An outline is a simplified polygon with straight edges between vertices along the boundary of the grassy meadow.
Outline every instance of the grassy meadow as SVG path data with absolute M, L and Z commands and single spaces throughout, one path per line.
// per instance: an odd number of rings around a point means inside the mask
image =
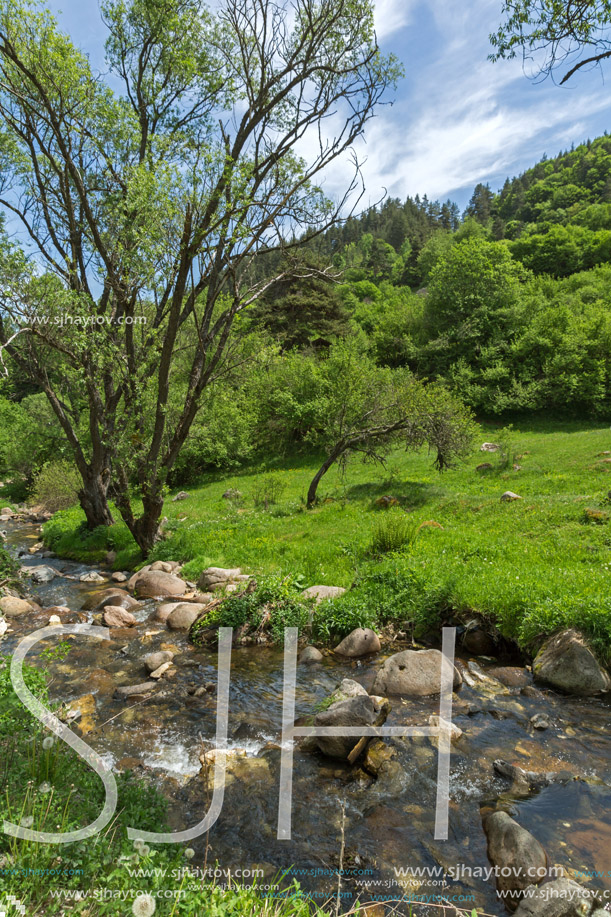
M 531 421 L 517 429 L 482 428 L 481 442 L 502 440 L 503 455 L 475 451 L 468 461 L 441 475 L 433 468 L 431 455 L 396 452 L 384 468 L 354 461 L 343 476 L 332 468 L 320 485 L 318 506 L 308 512 L 303 497 L 318 463 L 316 457 L 276 463 L 230 475 L 209 476 L 183 500 L 173 502 L 171 493 L 165 504 L 165 537 L 149 559 L 174 559 L 185 563 L 183 575 L 193 579 L 208 565 L 239 566 L 251 574 L 291 576 L 299 587 L 320 584 L 354 587 L 344 597 L 324 606 L 317 616 L 318 638 L 333 639 L 361 624 L 425 629 L 452 613 L 467 616 L 474 612 L 493 620 L 504 634 L 531 648 L 539 637 L 561 625 L 577 625 L 586 631 L 604 654 L 611 657 L 611 496 L 611 435 L 607 426 Z M 61 555 L 101 561 L 109 547 L 117 550 L 116 569 L 143 563 L 123 524 L 89 534 L 83 531 L 80 508 L 58 513 L 44 528 L 46 542 Z M 382 496 L 394 496 L 398 503 L 385 510 L 375 503 Z M 523 498 L 504 504 L 499 496 L 509 489 Z M 493 468 L 477 472 L 476 465 L 488 461 Z M 242 496 L 222 497 L 227 490 L 239 491 Z

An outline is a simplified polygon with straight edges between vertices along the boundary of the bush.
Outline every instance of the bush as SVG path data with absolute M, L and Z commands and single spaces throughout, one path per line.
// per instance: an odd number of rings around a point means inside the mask
M 282 644 L 284 640 L 284 629 L 288 627 L 304 628 L 308 622 L 310 610 L 310 603 L 304 602 L 301 596 L 303 586 L 298 578 L 290 577 L 269 576 L 262 579 L 251 593 L 227 597 L 217 608 L 200 620 L 192 632 L 193 643 L 198 644 L 198 632 L 214 625 L 221 627 L 241 627 L 248 624 L 248 631 L 268 632 L 274 642 Z
M 375 555 L 398 552 L 412 545 L 416 537 L 418 529 L 417 523 L 402 512 L 391 512 L 376 524 L 373 531 L 370 549 L 371 553 Z
M 281 476 L 272 474 L 257 479 L 253 492 L 254 505 L 257 507 L 262 506 L 267 510 L 268 505 L 273 505 L 277 503 L 286 488 L 286 483 Z
M 52 512 L 67 509 L 78 503 L 78 492 L 82 486 L 81 478 L 76 469 L 72 464 L 66 461 L 51 461 L 45 463 L 35 478 L 31 493 L 31 497 L 35 504 L 40 505 L 45 511 Z

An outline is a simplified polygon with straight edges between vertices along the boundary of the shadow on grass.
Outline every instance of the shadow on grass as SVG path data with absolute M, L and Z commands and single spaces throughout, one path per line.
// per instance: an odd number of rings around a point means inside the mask
M 436 484 L 409 481 L 401 482 L 387 480 L 380 482 L 370 482 L 352 485 L 346 488 L 345 494 L 347 498 L 365 502 L 374 501 L 379 497 L 387 495 L 396 498 L 401 506 L 412 508 L 421 507 L 446 493 L 444 488 Z

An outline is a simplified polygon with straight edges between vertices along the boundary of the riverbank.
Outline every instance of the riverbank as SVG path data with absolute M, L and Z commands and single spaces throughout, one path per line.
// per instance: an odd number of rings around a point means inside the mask
M 239 567 L 248 573 L 289 575 L 304 586 L 323 584 L 348 588 L 350 592 L 324 609 L 329 631 L 339 637 L 360 625 L 380 628 L 391 622 L 396 628 L 435 627 L 448 613 L 467 621 L 473 614 L 485 618 L 532 656 L 541 637 L 560 627 L 579 626 L 607 661 L 611 660 L 611 437 L 607 426 L 549 422 L 506 433 L 487 427 L 481 440 L 500 441 L 501 452 L 475 452 L 469 461 L 441 475 L 434 472 L 431 455 L 394 453 L 385 469 L 354 463 L 343 480 L 334 469 L 321 482 L 319 506 L 307 512 L 302 499 L 319 460 L 306 458 L 230 475 L 210 476 L 178 500 L 178 490 L 167 497 L 165 508 L 164 539 L 147 560 L 175 560 L 185 565 L 185 575 L 195 580 L 206 566 Z M 79 508 L 56 514 L 44 527 L 45 543 L 60 555 L 96 564 L 110 559 L 113 569 L 128 569 L 144 564 L 123 523 L 92 533 L 84 532 Z M 501 501 L 507 490 L 521 499 Z

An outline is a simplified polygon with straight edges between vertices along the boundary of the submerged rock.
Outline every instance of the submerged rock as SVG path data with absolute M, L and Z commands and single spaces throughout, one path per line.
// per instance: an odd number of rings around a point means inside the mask
M 300 664 L 313 664 L 321 662 L 323 658 L 323 655 L 320 650 L 313 646 L 306 646 L 300 655 L 299 660 Z
M 515 917 L 588 917 L 596 905 L 591 892 L 569 878 L 561 878 L 538 886 L 530 886 L 515 912 Z
M 496 875 L 497 890 L 502 894 L 508 906 L 515 905 L 516 899 L 506 893 L 523 892 L 528 886 L 540 884 L 547 876 L 548 859 L 545 850 L 532 834 L 522 827 L 504 811 L 496 811 L 484 819 L 484 829 L 488 843 L 488 857 L 491 863 L 498 868 Z
M 39 584 L 45 584 L 50 582 L 58 576 L 58 571 L 49 566 L 43 565 L 41 566 L 27 569 L 31 571 L 30 575 L 33 582 Z
M 368 628 L 357 628 L 345 637 L 335 649 L 336 653 L 344 656 L 353 658 L 368 654 L 379 652 L 381 648 L 379 637 L 374 631 Z
M 164 664 L 173 660 L 174 654 L 168 651 L 158 651 L 146 655 L 143 660 L 145 668 L 149 674 L 157 670 Z
M 588 645 L 582 634 L 575 630 L 569 629 L 556 634 L 546 641 L 534 660 L 533 669 L 536 680 L 552 686 L 568 694 L 591 696 L 611 690 L 611 678 L 598 661 L 593 651 Z
M 385 662 L 375 678 L 372 690 L 374 694 L 390 695 L 394 694 L 399 695 L 426 696 L 440 693 L 442 664 L 443 656 L 440 651 L 432 649 L 419 651 L 407 650 L 389 657 Z M 452 665 L 453 675 L 453 688 L 458 687 L 462 682 L 462 678 L 457 668 Z

